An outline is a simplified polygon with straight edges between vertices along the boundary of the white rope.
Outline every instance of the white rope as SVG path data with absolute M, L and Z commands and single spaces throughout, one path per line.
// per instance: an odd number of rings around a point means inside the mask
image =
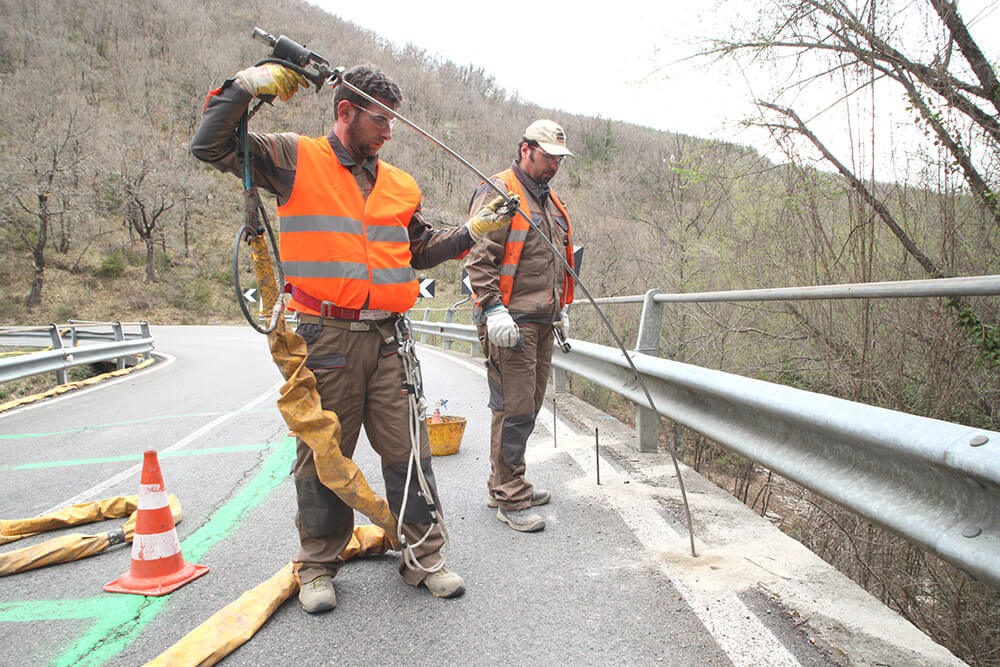
M 426 413 L 418 360 L 416 359 L 412 337 L 406 339 L 400 325 L 409 333 L 409 321 L 402 317 L 397 323 L 396 330 L 397 343 L 407 385 L 409 421 L 408 426 L 411 446 L 403 495 L 397 525 L 397 539 L 400 543 L 404 563 L 408 568 L 422 571 L 429 574 L 439 571 L 444 568 L 447 553 L 450 548 L 450 537 L 432 491 L 420 464 L 420 427 Z M 407 541 L 403 532 L 404 521 L 414 468 L 416 472 L 419 493 L 427 503 L 431 520 L 427 529 L 420 539 L 412 543 Z M 435 525 L 440 525 L 443 541 L 438 562 L 428 568 L 420 563 L 414 551 L 431 536 Z

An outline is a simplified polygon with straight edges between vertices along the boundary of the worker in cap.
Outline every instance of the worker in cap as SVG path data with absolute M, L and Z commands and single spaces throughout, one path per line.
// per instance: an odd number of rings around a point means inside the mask
M 341 85 L 333 98 L 334 125 L 328 136 L 313 138 L 291 133 L 249 135 L 254 182 L 277 197 L 282 268 L 292 290 L 289 308 L 298 313 L 298 333 L 308 346 L 306 365 L 314 374 L 322 408 L 336 413 L 341 427 L 340 450 L 351 458 L 362 426 L 380 459 L 389 508 L 400 523 L 419 568 L 401 559 L 399 569 L 405 582 L 446 598 L 461 595 L 466 587 L 461 576 L 442 567 L 443 531 L 430 517 L 428 501 L 440 505 L 433 474 L 426 424 L 422 418 L 419 433 L 420 465 L 434 498 L 422 503 L 416 474 L 407 477 L 411 445 L 408 396 L 403 390 L 403 363 L 396 351 L 404 341 L 395 324 L 415 303 L 420 288 L 414 272 L 463 255 L 487 232 L 508 225 L 512 204 L 497 196 L 460 227 L 434 230 L 421 214 L 421 193 L 411 175 L 379 158 L 379 149 L 391 139 L 402 94 L 398 85 L 376 67 L 358 66 L 344 73 L 343 79 L 382 103 L 387 110 Z M 295 558 L 301 608 L 312 614 L 330 610 L 337 606 L 333 580 L 344 561 L 339 557 L 353 535 L 354 511 L 320 481 L 312 449 L 299 437 L 294 467 L 300 549 Z M 240 176 L 236 132 L 240 117 L 254 98 L 289 100 L 299 87 L 309 87 L 301 75 L 276 63 L 243 70 L 211 93 L 190 148 L 196 158 Z M 408 478 L 407 507 L 401 508 Z
M 491 232 L 467 254 L 465 265 L 476 300 L 474 314 L 487 363 L 489 403 L 492 413 L 490 452 L 491 471 L 487 483 L 487 505 L 497 508 L 496 518 L 518 531 L 532 532 L 544 529 L 545 521 L 533 508 L 550 502 L 551 492 L 534 487 L 526 478 L 525 449 L 542 403 L 550 371 L 555 329 L 565 322 L 564 308 L 573 300 L 574 278 L 541 237 L 519 213 L 508 227 Z M 544 118 L 528 125 L 518 145 L 518 155 L 510 167 L 491 178 L 498 188 L 518 194 L 522 210 L 569 264 L 573 265 L 572 232 L 568 210 L 550 186 L 564 158 L 572 156 L 562 126 Z M 486 182 L 477 187 L 470 203 L 470 211 L 493 199 L 496 191 Z

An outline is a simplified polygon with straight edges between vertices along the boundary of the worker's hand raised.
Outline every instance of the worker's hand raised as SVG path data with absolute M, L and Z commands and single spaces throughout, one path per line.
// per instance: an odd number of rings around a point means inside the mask
M 277 95 L 283 102 L 289 100 L 299 87 L 308 88 L 310 84 L 303 76 L 292 70 L 280 65 L 272 63 L 268 63 L 240 71 L 235 78 L 238 84 L 245 90 L 255 97 L 272 98 Z
M 502 305 L 497 305 L 485 312 L 488 336 L 490 341 L 499 347 L 515 347 L 520 340 L 520 333 L 518 328 L 507 308 Z
M 498 196 L 468 220 L 466 225 L 474 242 L 478 242 L 486 233 L 505 227 L 516 212 L 520 203 L 519 196 L 509 192 L 506 197 Z

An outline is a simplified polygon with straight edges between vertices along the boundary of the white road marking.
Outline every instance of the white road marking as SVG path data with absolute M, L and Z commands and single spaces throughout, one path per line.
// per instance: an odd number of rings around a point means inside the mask
M 239 409 L 222 415 L 199 428 L 190 434 L 160 452 L 168 452 L 181 449 L 236 416 L 255 407 L 266 400 L 272 398 L 284 381 L 279 381 L 263 393 L 253 399 Z M 122 481 L 134 476 L 141 471 L 142 464 L 138 463 L 124 471 L 115 475 L 77 495 L 54 506 L 43 512 L 38 516 L 43 516 L 64 507 L 90 500 L 107 489 Z
M 622 483 L 626 478 L 602 455 L 602 487 L 594 487 L 610 507 L 614 509 L 653 558 L 662 571 L 733 663 L 739 667 L 776 666 L 796 666 L 801 664 L 795 657 L 743 602 L 734 591 L 708 591 L 691 585 L 662 558 L 657 558 L 669 543 L 671 552 L 689 554 L 687 536 L 679 534 L 662 516 L 653 497 L 639 493 L 618 493 L 611 490 L 626 488 Z M 586 478 L 595 479 L 596 465 L 593 448 L 563 420 L 558 419 L 558 452 L 569 454 L 583 470 Z M 420 346 L 419 353 L 431 353 L 485 377 L 484 367 L 427 346 Z M 551 433 L 553 418 L 551 410 L 543 406 L 536 422 Z

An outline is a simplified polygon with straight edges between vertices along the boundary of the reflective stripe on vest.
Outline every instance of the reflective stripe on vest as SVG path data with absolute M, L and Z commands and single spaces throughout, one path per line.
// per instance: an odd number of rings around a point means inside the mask
M 373 189 L 365 200 L 351 171 L 340 164 L 327 138 L 298 137 L 295 181 L 289 201 L 278 207 L 282 268 L 289 283 L 318 300 L 330 302 L 341 308 L 382 310 L 404 312 L 413 306 L 419 293 L 419 284 L 411 264 L 408 225 L 420 201 L 420 190 L 410 175 L 380 160 Z M 316 310 L 292 299 L 288 307 L 301 312 L 318 314 Z
M 516 214 L 511 221 L 505 245 L 505 250 L 499 268 L 499 286 L 504 306 L 509 305 L 519 261 L 530 226 L 521 214 Z M 520 196 L 522 210 L 537 224 L 528 204 L 521 185 L 512 169 L 508 169 L 492 177 L 501 179 L 509 191 Z M 571 268 L 574 264 L 571 226 L 567 211 L 555 193 L 550 193 L 551 200 L 566 221 L 567 236 L 566 261 Z M 570 272 L 565 271 L 560 308 L 573 301 L 575 282 Z

